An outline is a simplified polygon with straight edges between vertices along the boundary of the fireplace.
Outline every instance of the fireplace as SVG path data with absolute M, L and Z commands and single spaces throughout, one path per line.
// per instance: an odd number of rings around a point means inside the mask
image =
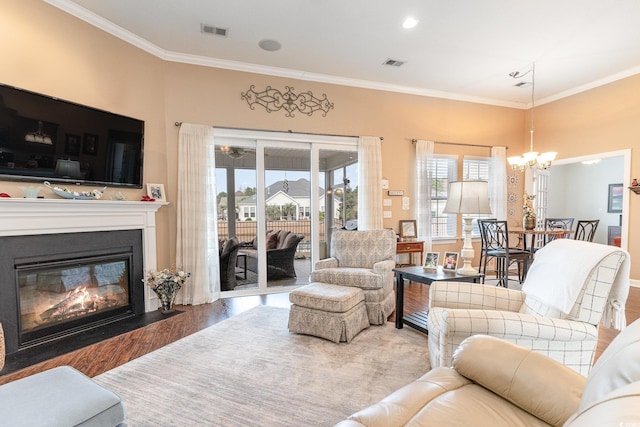
M 7 354 L 46 343 L 94 328 L 142 314 L 145 310 L 143 275 L 143 239 L 141 230 L 106 231 L 0 237 L 0 245 L 3 249 L 0 255 L 0 320 L 4 327 Z

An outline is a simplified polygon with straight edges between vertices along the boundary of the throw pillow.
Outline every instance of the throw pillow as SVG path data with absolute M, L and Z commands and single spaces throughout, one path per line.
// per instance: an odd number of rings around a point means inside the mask
M 277 247 L 278 240 L 278 236 L 276 232 L 272 234 L 268 234 L 267 237 L 266 248 L 267 250 L 274 249 Z
M 282 248 L 289 248 L 294 245 L 297 241 L 298 237 L 295 233 L 291 233 L 286 236 L 286 237 L 282 245 Z

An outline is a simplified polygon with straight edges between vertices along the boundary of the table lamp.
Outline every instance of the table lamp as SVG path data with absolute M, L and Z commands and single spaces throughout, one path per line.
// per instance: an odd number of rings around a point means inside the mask
M 488 181 L 474 180 L 468 181 L 459 181 L 450 183 L 448 191 L 448 198 L 442 213 L 468 215 L 491 214 L 488 195 Z M 463 217 L 463 221 L 464 243 L 460 255 L 463 261 L 463 266 L 457 270 L 457 273 L 463 275 L 478 275 L 478 270 L 472 267 L 471 263 L 475 255 L 471 240 L 472 226 L 473 217 Z

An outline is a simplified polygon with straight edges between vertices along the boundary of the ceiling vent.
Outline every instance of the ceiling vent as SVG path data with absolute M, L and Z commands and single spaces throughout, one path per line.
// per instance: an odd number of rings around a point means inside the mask
M 228 33 L 228 29 L 224 28 L 217 27 L 210 25 L 205 24 L 201 24 L 201 32 L 204 33 L 218 36 L 227 37 Z
M 390 66 L 399 67 L 405 64 L 406 62 L 407 61 L 402 61 L 396 60 L 389 58 L 383 62 L 383 65 L 387 65 Z

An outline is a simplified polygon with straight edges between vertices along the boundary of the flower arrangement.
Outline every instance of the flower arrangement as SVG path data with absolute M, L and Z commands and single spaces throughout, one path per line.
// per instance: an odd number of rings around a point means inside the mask
M 533 201 L 535 197 L 535 195 L 530 195 L 525 192 L 523 197 L 524 201 L 523 208 L 523 217 L 526 218 L 535 217 L 535 211 L 533 205 Z
M 163 311 L 166 312 L 172 311 L 173 303 L 178 292 L 187 279 L 190 277 L 190 273 L 176 268 L 172 268 L 159 271 L 149 271 L 144 280 L 156 294 L 160 300 L 162 304 Z

